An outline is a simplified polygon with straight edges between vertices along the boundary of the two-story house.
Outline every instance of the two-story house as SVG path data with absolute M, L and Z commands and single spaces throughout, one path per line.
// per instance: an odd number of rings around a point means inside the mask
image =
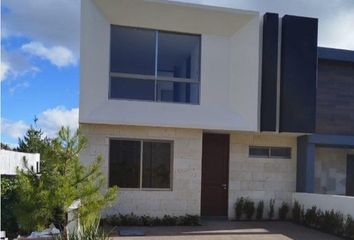
M 264 15 L 256 12 L 169 1 L 115 0 L 88 0 L 81 2 L 80 112 L 79 119 L 82 130 L 88 140 L 88 147 L 81 155 L 81 162 L 93 161 L 99 153 L 104 157 L 104 172 L 107 177 L 109 186 L 117 185 L 120 189 L 118 202 L 105 212 L 156 216 L 194 214 L 205 216 L 234 216 L 234 203 L 238 197 L 249 197 L 257 201 L 275 199 L 277 207 L 283 202 L 290 202 L 295 191 L 343 194 L 353 194 L 354 160 L 350 148 L 354 148 L 354 52 L 317 48 L 317 19 L 268 13 Z

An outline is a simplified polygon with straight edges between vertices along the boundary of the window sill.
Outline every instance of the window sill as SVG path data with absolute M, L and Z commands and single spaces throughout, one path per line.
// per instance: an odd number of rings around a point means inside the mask
M 159 192 L 163 191 L 167 192 L 171 192 L 173 191 L 172 188 L 163 188 L 165 189 L 159 188 L 119 188 L 119 191 L 146 191 L 150 192 L 154 191 Z
M 122 101 L 133 102 L 154 103 L 171 104 L 188 105 L 197 106 L 201 104 L 199 103 L 195 103 L 179 102 L 175 102 L 161 101 L 149 100 L 137 99 L 119 98 L 108 97 L 108 100 Z

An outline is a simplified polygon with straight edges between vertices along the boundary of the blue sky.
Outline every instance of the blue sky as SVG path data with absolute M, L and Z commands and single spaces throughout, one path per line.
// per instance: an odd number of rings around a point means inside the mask
M 2 0 L 1 15 L 1 141 L 14 145 L 33 121 L 34 116 L 38 116 L 38 126 L 42 128 L 46 135 L 50 137 L 54 136 L 59 127 L 63 125 L 78 128 L 79 94 L 79 56 L 80 0 Z M 279 0 L 181 0 L 181 1 L 259 11 L 306 16 L 319 18 L 319 45 L 322 46 L 354 50 L 354 0 L 333 0 L 329 1 L 317 0 L 293 0 L 289 1 Z
M 34 117 L 38 116 L 38 126 L 42 128 L 47 136 L 52 137 L 62 124 L 76 129 L 78 125 L 79 79 L 79 28 L 80 6 L 79 0 L 69 0 L 55 1 L 41 0 L 31 1 L 3 0 L 1 8 L 1 96 L 1 141 L 13 145 L 17 144 L 18 139 L 33 122 Z

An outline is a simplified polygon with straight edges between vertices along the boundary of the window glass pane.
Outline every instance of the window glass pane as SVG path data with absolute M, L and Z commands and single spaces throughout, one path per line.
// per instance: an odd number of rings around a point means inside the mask
M 149 100 L 153 101 L 154 100 L 154 96 L 155 86 L 154 80 L 143 80 L 141 79 L 127 78 L 111 77 L 110 94 L 110 98 L 125 99 L 145 100 Z
M 155 47 L 156 31 L 152 30 L 143 29 L 111 25 L 111 58 L 110 62 L 111 68 L 111 72 L 128 73 L 134 74 L 155 75 Z
M 158 66 L 157 70 L 158 76 L 165 76 L 177 78 L 185 78 L 199 80 L 200 52 L 200 36 L 196 35 L 181 34 L 166 32 L 158 32 Z
M 158 101 L 165 102 L 170 102 L 189 103 L 198 104 L 199 102 L 199 83 L 184 83 L 165 81 L 156 81 L 158 82 L 157 89 L 157 95 Z
M 109 171 L 109 185 L 112 186 L 116 185 L 122 188 L 139 188 L 140 184 L 140 152 L 141 142 L 139 141 L 114 140 L 110 140 Z
M 153 142 L 143 142 L 143 175 L 142 188 L 170 188 L 170 173 L 171 151 L 171 143 Z
M 286 158 L 291 158 L 291 148 L 283 147 L 272 147 L 271 150 L 271 157 Z
M 249 147 L 249 156 L 260 157 L 264 157 L 268 158 L 269 156 L 269 148 L 267 147 L 251 147 L 253 146 Z

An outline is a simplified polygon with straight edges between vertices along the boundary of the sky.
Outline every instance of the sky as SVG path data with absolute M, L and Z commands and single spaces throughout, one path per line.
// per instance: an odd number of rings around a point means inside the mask
M 79 76 L 80 0 L 1 0 L 1 7 L 1 112 L 1 141 L 14 147 L 32 123 L 36 115 L 38 119 L 37 124 L 48 137 L 54 137 L 60 126 L 68 126 L 74 129 L 78 127 L 79 97 Z M 226 7 L 264 12 L 275 12 L 281 15 L 287 14 L 319 18 L 319 46 L 354 50 L 354 0 L 348 0 L 200 0 L 179 0 L 179 1 Z

